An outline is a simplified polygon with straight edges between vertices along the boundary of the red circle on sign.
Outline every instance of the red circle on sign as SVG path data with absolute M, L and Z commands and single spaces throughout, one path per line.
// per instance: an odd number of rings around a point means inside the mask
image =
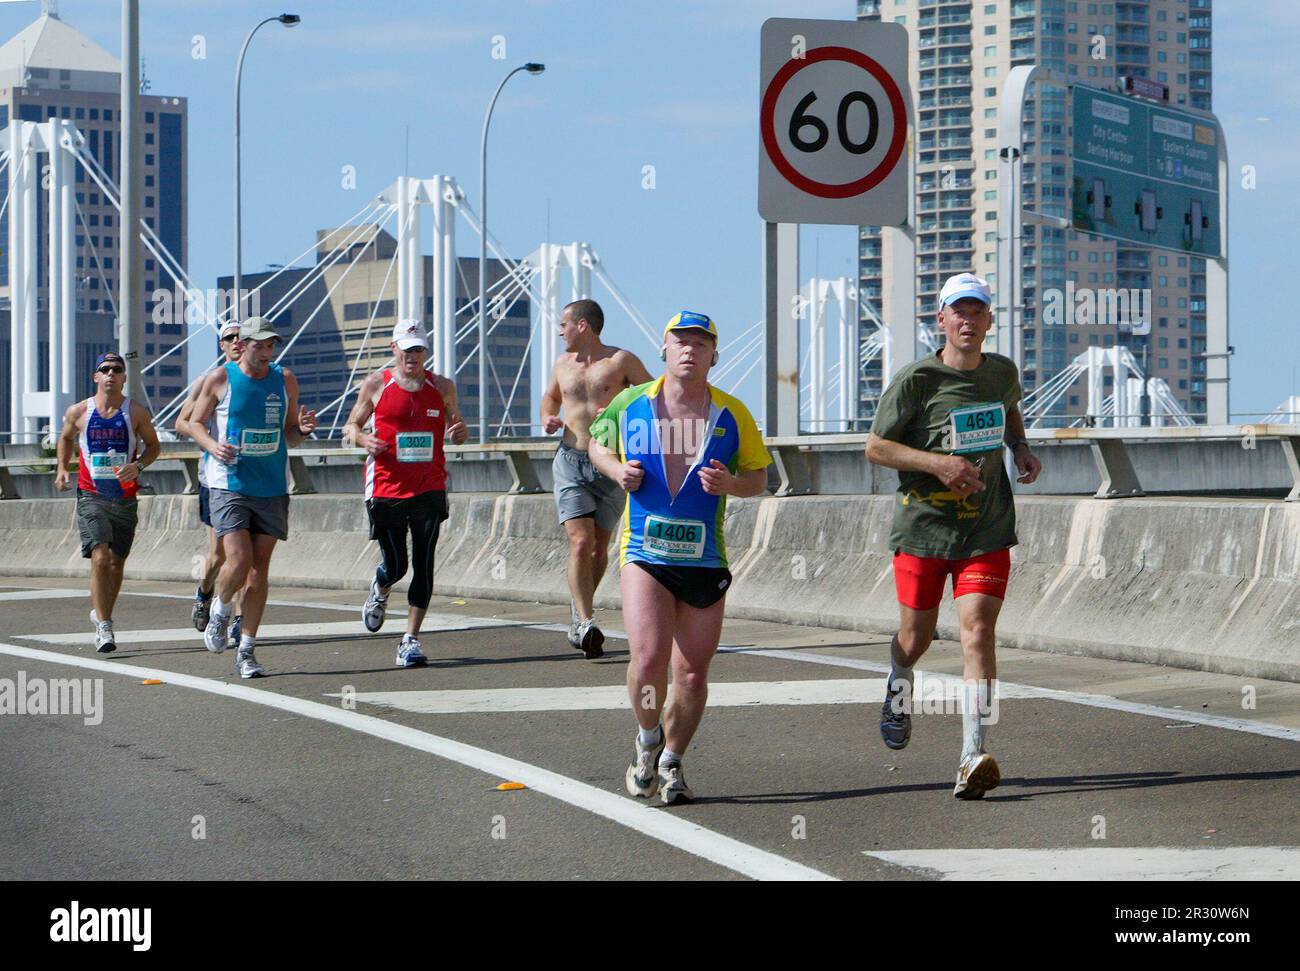
M 765 92 L 761 107 L 761 137 L 769 157 L 780 173 L 793 185 L 804 192 L 824 198 L 841 199 L 861 194 L 876 186 L 890 174 L 902 155 L 906 139 L 907 119 L 903 98 L 896 83 L 878 62 L 859 51 L 845 47 L 829 46 L 808 51 L 805 58 L 789 61 L 776 73 Z M 881 85 L 887 95 L 894 119 L 894 131 L 886 155 L 877 167 L 860 179 L 844 184 L 821 183 L 804 176 L 785 158 L 777 141 L 775 129 L 776 103 L 785 86 L 797 72 L 812 64 L 829 60 L 842 60 L 858 66 L 873 76 Z

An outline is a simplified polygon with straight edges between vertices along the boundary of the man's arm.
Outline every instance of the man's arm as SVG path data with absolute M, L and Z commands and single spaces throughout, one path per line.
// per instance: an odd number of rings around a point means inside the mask
M 953 491 L 964 495 L 983 490 L 984 486 L 980 476 L 980 469 L 972 463 L 956 455 L 926 452 L 870 433 L 865 455 L 873 463 L 901 471 L 913 471 L 927 473 L 938 479 Z
M 78 448 L 78 423 L 86 406 L 84 400 L 69 407 L 65 414 L 64 424 L 56 446 L 56 467 L 55 486 L 58 491 L 67 490 L 69 483 L 71 458 Z
M 588 444 L 588 456 L 593 465 L 601 474 L 615 482 L 623 489 L 629 492 L 636 491 L 640 486 L 644 477 L 644 470 L 637 459 L 625 463 L 619 461 L 617 453 L 593 438 Z
M 1042 469 L 1041 461 L 1033 454 L 1027 441 L 1025 424 L 1019 406 L 1013 406 L 1007 413 L 1005 442 L 1011 447 L 1013 459 L 1019 472 L 1018 482 L 1029 484 L 1037 479 Z
M 205 379 L 201 376 L 193 382 L 186 399 L 175 421 L 174 428 L 177 434 L 192 438 L 194 437 L 188 427 L 200 392 Z
M 381 372 L 374 372 L 365 379 L 358 390 L 358 397 L 342 430 L 343 439 L 356 447 L 363 448 L 371 455 L 378 454 L 389 447 L 389 443 L 364 431 L 364 427 L 369 420 L 374 410 L 375 399 L 382 386 L 383 377 Z
M 450 379 L 440 375 L 434 375 L 435 385 L 443 399 L 446 422 L 445 421 L 446 436 L 450 437 L 454 444 L 463 444 L 469 438 L 469 431 L 459 411 L 456 388 L 454 382 Z
M 625 387 L 637 386 L 652 381 L 653 377 L 637 355 L 629 351 L 624 350 L 620 352 L 624 357 L 624 371 Z
M 288 407 L 285 415 L 284 432 L 286 442 L 291 448 L 299 445 L 316 429 L 316 413 L 298 405 L 298 386 L 296 378 L 291 371 L 286 368 L 283 372 Z
M 187 428 L 188 434 L 202 449 L 222 464 L 231 465 L 237 460 L 238 450 L 234 444 L 218 442 L 208 430 L 207 424 L 212 417 L 220 398 L 224 395 L 228 378 L 227 371 L 223 368 L 212 372 L 205 377 L 196 398 Z
M 541 422 L 545 434 L 550 435 L 564 428 L 564 423 L 558 416 L 562 405 L 562 396 L 558 380 L 558 366 L 553 368 L 548 386 L 542 397 L 540 410 Z
M 766 468 L 752 469 L 733 476 L 725 464 L 716 459 L 711 459 L 709 467 L 701 467 L 698 472 L 705 492 L 711 495 L 730 495 L 739 498 L 746 498 L 759 495 L 767 489 L 768 474 Z
M 132 420 L 137 439 L 144 443 L 145 447 L 135 460 L 124 465 L 118 472 L 119 482 L 126 483 L 137 480 L 144 469 L 155 461 L 161 452 L 161 445 L 150 412 L 141 404 L 132 401 Z

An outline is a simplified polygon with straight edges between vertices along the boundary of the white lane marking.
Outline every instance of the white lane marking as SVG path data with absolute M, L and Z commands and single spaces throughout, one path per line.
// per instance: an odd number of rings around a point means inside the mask
M 41 590 L 20 590 L 0 593 L 0 601 L 15 601 L 82 598 L 89 600 L 89 594 L 86 590 L 66 589 L 45 589 Z
M 1094 881 L 1165 880 L 1191 881 L 1294 880 L 1300 877 L 1300 847 L 1109 847 L 1099 848 L 1029 849 L 956 849 L 867 852 L 863 855 L 906 868 L 938 872 L 944 880 L 1033 880 L 1037 881 L 1078 880 L 1081 874 Z
M 1184 722 L 1290 741 L 1300 741 L 1300 730 L 1263 721 L 1249 720 L 1127 701 L 1110 696 L 1027 685 L 1009 682 L 999 682 L 1005 698 L 1044 699 L 1163 719 L 1173 722 Z M 724 644 L 719 646 L 719 653 L 735 653 L 888 674 L 890 666 L 884 663 L 788 650 Z M 442 628 L 447 630 L 470 629 L 481 626 L 514 626 L 545 631 L 566 632 L 567 626 L 560 624 L 534 624 L 457 614 L 430 614 L 429 617 L 448 618 L 450 622 L 461 626 Z M 278 606 L 297 606 L 334 610 L 357 610 L 349 605 L 296 603 L 287 601 L 268 601 Z M 81 643 L 84 635 L 60 635 L 70 639 L 63 641 L 49 640 L 56 635 L 28 638 L 23 635 L 10 635 L 27 639 L 40 639 L 52 643 Z M 186 596 L 169 594 L 135 593 L 134 596 L 149 596 L 173 599 L 193 599 Z M 626 639 L 625 632 L 612 628 L 601 628 L 607 637 Z M 929 677 L 959 681 L 956 676 L 933 673 Z M 124 643 L 123 634 L 118 634 L 118 643 Z
M 687 821 L 679 817 L 545 769 L 497 753 L 371 716 L 273 692 L 174 672 L 0 643 L 0 653 L 60 665 L 69 665 L 139 679 L 155 678 L 170 684 L 236 700 L 258 704 L 329 723 L 453 761 L 498 779 L 523 782 L 527 787 L 733 871 L 755 879 L 788 880 L 835 880 L 832 876 Z
M 438 714 L 608 710 L 631 709 L 626 687 L 618 685 L 544 688 L 359 692 L 352 696 L 359 702 L 421 714 Z M 785 705 L 827 705 L 866 704 L 883 698 L 885 679 L 836 679 L 816 681 L 744 682 L 710 683 L 708 704 L 710 708 Z M 324 697 L 339 698 L 340 694 L 331 692 Z
M 1137 703 L 1102 695 L 1041 687 L 999 681 L 1001 699 L 1035 699 L 1050 700 L 1164 719 L 1171 722 L 1183 722 L 1292 741 L 1300 741 L 1300 729 L 1259 721 L 1254 721 L 1194 711 Z M 720 653 L 731 653 L 840 667 L 888 674 L 890 665 L 877 662 L 784 650 L 747 647 L 722 647 Z M 960 682 L 962 678 L 952 675 L 917 671 L 929 678 L 947 682 Z
M 285 624 L 262 624 L 257 635 L 259 642 L 280 639 L 354 635 L 358 640 L 373 637 L 358 620 L 323 623 Z M 201 643 L 204 635 L 191 627 L 177 629 L 147 630 L 119 629 L 115 631 L 115 641 L 119 646 L 133 644 L 190 642 Z M 450 615 L 428 615 L 439 631 L 451 631 L 501 627 L 520 626 L 511 622 L 480 618 L 469 618 Z M 58 645 L 76 645 L 85 643 L 93 637 L 91 633 L 10 635 L 22 639 Z

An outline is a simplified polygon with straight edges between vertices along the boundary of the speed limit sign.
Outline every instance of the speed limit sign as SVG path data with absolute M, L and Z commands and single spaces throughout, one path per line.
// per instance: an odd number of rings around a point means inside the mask
M 907 32 L 903 25 L 866 22 L 773 18 L 763 24 L 761 45 L 759 213 L 767 222 L 875 225 L 901 225 L 908 213 L 906 144 L 908 131 Z

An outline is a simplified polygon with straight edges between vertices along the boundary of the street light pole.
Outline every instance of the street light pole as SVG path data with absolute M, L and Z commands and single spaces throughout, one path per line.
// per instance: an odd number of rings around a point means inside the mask
M 258 30 L 267 23 L 278 21 L 288 28 L 300 23 L 300 16 L 293 14 L 282 14 L 262 20 L 248 34 L 241 49 L 237 64 L 235 83 L 234 145 L 234 181 L 235 189 L 234 212 L 235 256 L 233 277 L 234 284 L 233 321 L 243 321 L 242 294 L 242 201 L 241 166 L 241 129 L 240 96 L 244 59 L 251 40 Z
M 481 234 L 478 282 L 479 321 L 478 330 L 479 339 L 478 386 L 479 436 L 480 445 L 487 442 L 487 336 L 486 313 L 487 211 L 487 142 L 491 116 L 500 93 L 510 78 L 521 71 L 536 75 L 546 70 L 543 64 L 530 62 L 514 69 L 501 81 L 492 98 L 485 114 L 481 140 L 480 165 L 480 208 L 479 213 Z

